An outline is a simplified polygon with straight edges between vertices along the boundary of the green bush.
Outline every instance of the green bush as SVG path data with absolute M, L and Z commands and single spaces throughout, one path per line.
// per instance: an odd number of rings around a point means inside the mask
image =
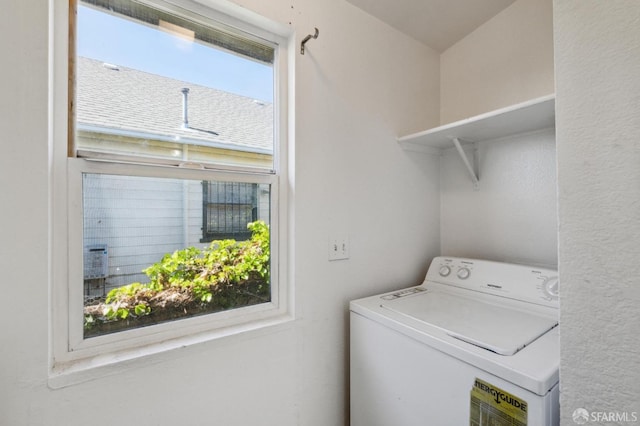
M 100 314 L 95 314 L 96 307 L 85 307 L 85 329 L 89 329 L 99 323 L 146 317 L 164 308 L 183 309 L 187 315 L 187 307 L 202 305 L 210 306 L 212 311 L 246 305 L 248 300 L 269 301 L 270 241 L 269 226 L 260 220 L 247 225 L 252 232 L 252 236 L 248 241 L 223 240 L 213 241 L 208 248 L 201 250 L 194 247 L 185 248 L 166 255 L 158 262 L 142 271 L 151 279 L 149 283 L 134 283 L 113 289 L 108 293 L 104 304 L 100 304 Z

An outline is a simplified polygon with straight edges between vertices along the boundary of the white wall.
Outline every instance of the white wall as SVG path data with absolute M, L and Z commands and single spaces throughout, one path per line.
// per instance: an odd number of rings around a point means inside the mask
M 554 1 L 554 17 L 557 97 L 556 110 L 559 194 L 559 252 L 561 295 L 561 400 L 563 425 L 574 424 L 571 415 L 576 408 L 583 408 L 589 411 L 635 412 L 640 419 L 640 281 L 637 273 L 640 248 L 640 48 L 640 3 L 624 1 L 574 0 Z
M 347 358 L 348 354 L 347 300 L 420 282 L 431 256 L 439 254 L 439 159 L 400 150 L 394 137 L 438 124 L 439 60 L 435 52 L 402 35 L 341 0 L 313 1 L 243 0 L 238 3 L 296 30 L 296 44 L 317 26 L 321 36 L 308 44 L 306 56 L 295 55 L 295 181 L 291 187 L 296 199 L 293 213 L 296 320 L 286 325 L 198 345 L 126 363 L 106 377 L 56 390 L 47 387 L 48 351 L 49 222 L 48 77 L 48 0 L 5 0 L 0 18 L 0 51 L 4 54 L 0 82 L 0 127 L 4 148 L 0 163 L 0 179 L 3 189 L 0 258 L 3 273 L 0 350 L 0 424 L 13 426 L 106 425 L 115 421 L 143 425 L 288 425 L 321 426 L 345 424 L 348 408 Z M 337 230 L 350 235 L 351 260 L 328 263 L 326 254 L 329 234 Z
M 445 255 L 456 255 L 519 263 L 557 267 L 557 231 L 556 174 L 554 136 L 552 131 L 477 143 L 480 186 L 475 192 L 460 158 L 454 149 L 448 149 L 442 157 L 441 178 L 441 252 Z M 554 93 L 553 61 L 552 0 L 519 0 L 450 48 L 441 54 L 441 123 L 447 123 L 546 95 Z
M 557 264 L 557 226 L 555 137 L 553 129 L 529 134 L 493 141 L 477 143 L 477 153 L 480 184 L 476 191 L 456 150 L 448 149 L 441 159 L 441 252 L 446 255 L 488 259 L 498 261 L 539 265 L 555 268 Z M 472 158 L 472 151 L 468 148 L 468 157 Z
M 518 0 L 450 48 L 441 54 L 441 125 L 539 97 L 554 93 L 552 6 L 552 0 Z

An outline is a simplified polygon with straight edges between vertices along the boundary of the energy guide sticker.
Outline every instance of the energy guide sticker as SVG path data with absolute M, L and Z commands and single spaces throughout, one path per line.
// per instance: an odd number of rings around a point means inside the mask
M 527 402 L 491 384 L 476 378 L 470 394 L 470 426 L 527 426 L 527 410 L 528 406 Z

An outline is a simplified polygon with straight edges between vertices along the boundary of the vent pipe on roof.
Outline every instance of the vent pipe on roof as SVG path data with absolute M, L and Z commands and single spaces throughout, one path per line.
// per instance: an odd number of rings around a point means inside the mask
M 183 129 L 187 129 L 189 128 L 188 117 L 188 97 L 189 89 L 184 87 L 181 91 L 183 95 L 183 101 L 182 122 L 182 127 Z

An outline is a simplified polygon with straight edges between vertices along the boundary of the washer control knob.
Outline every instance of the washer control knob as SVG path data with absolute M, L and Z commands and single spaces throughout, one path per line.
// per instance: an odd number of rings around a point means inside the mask
M 544 281 L 543 287 L 543 291 L 547 297 L 553 300 L 557 300 L 559 296 L 559 286 L 558 277 L 551 277 Z
M 470 270 L 467 268 L 459 268 L 457 272 L 457 277 L 461 279 L 467 279 L 470 275 Z
M 448 266 L 445 265 L 440 267 L 439 272 L 440 276 L 444 277 L 448 276 L 451 272 L 451 268 Z

